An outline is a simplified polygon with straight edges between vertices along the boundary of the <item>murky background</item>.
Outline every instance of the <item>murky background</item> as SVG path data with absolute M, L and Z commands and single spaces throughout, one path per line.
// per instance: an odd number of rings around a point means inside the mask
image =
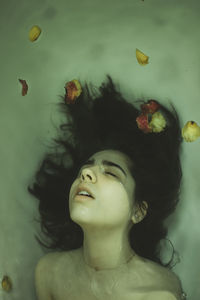
M 55 133 L 51 120 L 58 124 L 62 120 L 56 107 L 60 95 L 65 95 L 65 83 L 74 79 L 78 79 L 100 85 L 108 72 L 119 83 L 124 95 L 130 98 L 132 93 L 139 97 L 148 97 L 166 104 L 172 100 L 181 118 L 182 128 L 190 119 L 200 125 L 200 41 L 199 34 L 200 20 L 199 16 L 200 4 L 198 0 L 144 0 L 102 1 L 92 0 L 58 0 L 12 1 L 0 1 L 0 140 L 0 275 L 1 281 L 6 274 L 12 281 L 12 290 L 9 292 L 0 287 L 0 299 L 7 300 L 36 299 L 34 281 L 34 268 L 39 258 L 44 255 L 44 251 L 37 243 L 33 235 L 40 228 L 32 219 L 38 216 L 37 201 L 28 194 L 27 187 L 45 151 L 45 145 Z M 181 257 L 181 262 L 174 269 L 181 279 L 184 289 L 190 300 L 198 300 L 200 296 L 200 235 L 199 224 L 200 202 L 200 159 L 200 138 L 190 143 L 184 142 L 182 155 L 183 177 L 181 200 L 176 211 L 169 219 L 170 228 L 169 237 Z M 29 33 L 34 24 L 41 28 L 41 33 L 37 40 L 30 42 Z M 149 57 L 148 64 L 140 65 L 136 58 L 136 48 Z M 26 80 L 28 90 L 26 95 L 22 96 L 22 85 L 18 79 Z

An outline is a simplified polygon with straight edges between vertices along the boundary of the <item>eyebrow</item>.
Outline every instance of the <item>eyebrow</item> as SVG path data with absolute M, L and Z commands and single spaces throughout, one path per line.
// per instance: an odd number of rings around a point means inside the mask
M 109 166 L 113 166 L 121 170 L 126 177 L 127 177 L 127 175 L 123 169 L 122 167 L 117 164 L 107 160 L 104 160 L 102 161 L 103 165 Z M 89 159 L 91 160 L 87 160 L 84 164 L 85 165 L 94 165 L 94 159 Z

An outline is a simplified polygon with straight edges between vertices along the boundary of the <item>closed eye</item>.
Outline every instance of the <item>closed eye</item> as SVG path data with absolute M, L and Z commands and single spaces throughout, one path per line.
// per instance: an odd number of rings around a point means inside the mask
M 106 174 L 110 174 L 111 176 L 118 177 L 116 175 L 110 172 L 106 172 Z

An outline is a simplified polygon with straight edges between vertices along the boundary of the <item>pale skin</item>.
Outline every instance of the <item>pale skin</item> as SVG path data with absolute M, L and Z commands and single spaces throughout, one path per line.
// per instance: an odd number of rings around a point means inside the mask
M 130 164 L 128 157 L 120 152 L 113 150 L 104 150 L 93 155 L 89 158 L 94 160 L 94 166 L 86 165 L 82 166 L 77 178 L 72 185 L 69 197 L 69 203 L 70 213 L 72 220 L 80 225 L 84 233 L 83 256 L 86 264 L 97 270 L 116 268 L 130 259 L 135 253 L 129 244 L 128 237 L 128 232 L 131 226 L 144 218 L 147 211 L 137 209 L 133 202 L 133 196 L 135 184 L 128 167 Z M 77 202 L 73 200 L 79 183 L 88 187 L 93 192 L 95 199 L 89 199 L 84 202 Z M 121 167 L 124 171 L 114 166 L 107 166 L 102 164 L 102 160 L 113 162 Z M 136 221 L 135 217 L 136 212 L 139 217 Z
M 49 291 L 49 295 L 38 300 L 73 300 L 80 299 L 81 294 L 81 300 L 146 300 L 154 300 L 158 299 L 167 300 L 171 300 L 180 299 L 169 293 L 170 291 L 178 295 L 181 293 L 180 286 L 175 274 L 159 265 L 136 254 L 134 250 L 130 247 L 128 239 L 128 233 L 131 227 L 145 218 L 148 208 L 146 201 L 145 204 L 145 209 L 138 206 L 134 200 L 135 181 L 131 174 L 129 169 L 131 162 L 126 155 L 118 151 L 110 149 L 98 152 L 91 156 L 89 160 L 94 160 L 94 164 L 84 164 L 79 171 L 76 178 L 71 187 L 69 195 L 69 206 L 71 219 L 76 223 L 80 225 L 84 234 L 84 239 L 83 246 L 76 250 L 60 252 L 50 253 L 43 260 L 44 272 L 49 271 L 48 283 Z M 84 197 L 84 201 L 77 201 L 76 194 L 79 185 L 87 187 L 92 193 L 95 199 L 87 198 Z M 105 160 L 116 164 L 120 167 L 112 166 L 108 166 L 102 163 Z M 36 277 L 36 285 L 40 286 L 40 280 Z M 42 267 L 38 274 L 42 273 Z

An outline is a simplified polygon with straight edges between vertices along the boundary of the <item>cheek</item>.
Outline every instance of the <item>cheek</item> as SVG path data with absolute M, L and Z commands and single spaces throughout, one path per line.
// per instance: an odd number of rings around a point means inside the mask
M 71 196 L 75 193 L 76 181 L 78 180 L 76 180 L 72 183 L 69 193 L 69 201 L 73 199 L 70 199 L 73 197 Z
M 129 198 L 130 196 L 125 188 L 123 184 L 119 183 L 115 185 L 109 185 L 105 187 L 100 195 L 100 199 L 99 200 L 101 207 L 106 208 L 105 212 L 107 211 L 113 213 L 113 212 L 118 213 L 117 212 L 122 215 L 124 214 L 128 214 L 130 211 L 131 206 L 130 204 L 131 200 Z

